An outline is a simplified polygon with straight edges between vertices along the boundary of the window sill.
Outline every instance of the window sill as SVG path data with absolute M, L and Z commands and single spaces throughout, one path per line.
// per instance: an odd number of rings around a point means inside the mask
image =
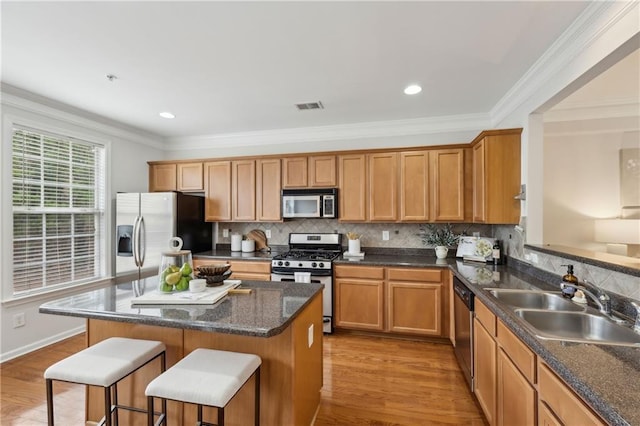
M 2 307 L 9 307 L 18 306 L 26 304 L 30 304 L 36 302 L 43 302 L 76 294 L 82 292 L 101 288 L 113 285 L 114 281 L 112 277 L 99 280 L 56 289 L 42 291 L 25 295 L 15 297 L 11 297 L 2 301 Z

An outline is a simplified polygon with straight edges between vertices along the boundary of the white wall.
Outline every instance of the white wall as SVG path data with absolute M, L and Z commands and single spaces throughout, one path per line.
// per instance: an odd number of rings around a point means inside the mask
M 11 272 L 11 219 L 12 215 L 11 202 L 11 130 L 10 126 L 12 122 L 28 122 L 32 124 L 41 123 L 51 129 L 55 129 L 66 134 L 81 135 L 106 143 L 110 153 L 108 161 L 107 187 L 110 197 L 108 220 L 112 224 L 108 230 L 108 248 L 111 253 L 111 239 L 114 218 L 111 210 L 115 203 L 115 193 L 121 191 L 146 191 L 148 183 L 148 170 L 146 161 L 163 158 L 162 144 L 152 136 L 146 136 L 123 129 L 114 124 L 108 125 L 66 111 L 64 107 L 54 102 L 40 103 L 29 97 L 22 97 L 3 91 L 2 106 L 2 148 L 0 156 L 1 184 L 2 201 L 0 211 L 0 223 L 2 227 L 2 241 L 0 245 L 0 275 L 5 289 L 10 288 Z M 78 318 L 39 314 L 38 307 L 46 301 L 61 297 L 60 293 L 37 296 L 21 300 L 10 300 L 11 294 L 3 291 L 3 300 L 0 306 L 0 360 L 3 361 L 44 346 L 84 330 L 85 320 Z M 26 326 L 13 329 L 13 316 L 20 313 L 25 314 Z

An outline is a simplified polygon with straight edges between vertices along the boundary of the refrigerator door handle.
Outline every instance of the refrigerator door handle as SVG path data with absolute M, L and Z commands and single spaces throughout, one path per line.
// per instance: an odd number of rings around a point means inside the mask
M 140 221 L 141 217 L 137 215 L 134 222 L 133 229 L 132 248 L 134 260 L 136 267 L 141 267 L 140 258 L 139 248 L 140 244 Z
M 145 240 L 146 232 L 146 228 L 144 218 L 143 216 L 140 216 L 139 237 L 139 249 L 140 247 L 139 259 L 140 267 L 143 267 L 146 253 L 146 238 Z

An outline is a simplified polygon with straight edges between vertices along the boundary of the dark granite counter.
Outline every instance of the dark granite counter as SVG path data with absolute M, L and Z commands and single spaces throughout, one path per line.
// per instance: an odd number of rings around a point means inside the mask
M 156 291 L 158 281 L 157 277 L 142 279 L 139 283 L 124 283 L 86 292 L 42 304 L 39 311 L 43 313 L 177 328 L 261 337 L 270 337 L 278 334 L 288 327 L 299 314 L 324 287 L 319 284 L 310 284 L 277 282 L 243 281 L 241 287 L 253 289 L 250 294 L 230 294 L 215 304 L 207 305 L 131 305 L 131 299 L 147 292 Z
M 279 252 L 276 250 L 268 251 L 242 252 L 233 252 L 229 249 L 215 249 L 213 250 L 204 252 L 200 252 L 193 255 L 193 259 L 207 259 L 230 260 L 265 261 L 269 261 Z

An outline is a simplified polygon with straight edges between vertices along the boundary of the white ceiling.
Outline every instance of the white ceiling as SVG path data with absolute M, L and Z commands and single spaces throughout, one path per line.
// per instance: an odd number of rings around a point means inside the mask
M 408 2 L 85 2 L 1 2 L 2 82 L 166 138 L 375 122 L 417 118 L 487 114 L 588 5 L 588 1 Z M 297 111 L 294 103 L 322 101 L 326 109 L 313 111 Z M 421 83 L 423 92 L 411 98 L 401 92 L 408 83 Z M 177 114 L 174 120 L 161 119 L 157 113 L 167 110 Z M 119 77 L 113 82 L 106 80 L 107 73 Z

